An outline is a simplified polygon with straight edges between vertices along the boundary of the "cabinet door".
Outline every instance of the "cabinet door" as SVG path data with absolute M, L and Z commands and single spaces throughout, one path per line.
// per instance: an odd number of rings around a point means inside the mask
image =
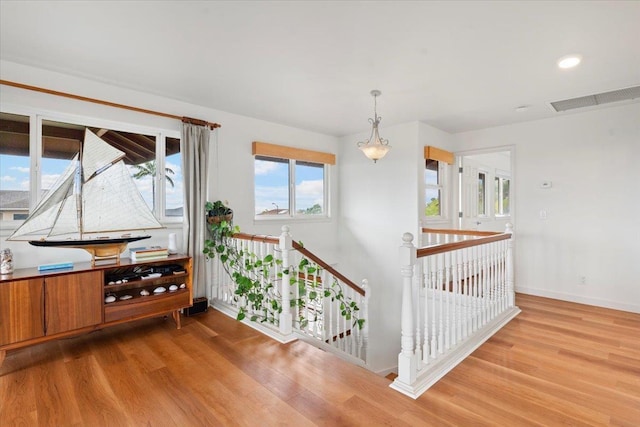
M 85 273 L 69 274 L 51 277 L 47 277 L 45 281 L 45 306 L 46 334 L 51 335 L 98 324 L 102 322 L 103 288 L 101 272 L 83 272 Z
M 44 302 L 44 281 L 40 279 L 32 279 L 28 280 L 18 280 L 0 283 L 0 346 L 40 337 L 44 335 L 44 312 L 43 308 Z

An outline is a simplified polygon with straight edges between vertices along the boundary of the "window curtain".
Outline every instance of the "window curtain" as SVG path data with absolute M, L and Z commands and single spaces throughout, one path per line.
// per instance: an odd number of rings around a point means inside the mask
M 187 254 L 192 257 L 193 287 L 193 297 L 200 297 L 205 296 L 207 279 L 207 262 L 203 254 L 204 242 L 207 233 L 205 216 L 205 205 L 207 198 L 207 181 L 210 139 L 211 131 L 207 126 L 201 126 L 183 122 L 182 135 L 180 146 L 182 157 L 182 169 L 184 180 L 184 216 L 183 236 L 184 248 Z

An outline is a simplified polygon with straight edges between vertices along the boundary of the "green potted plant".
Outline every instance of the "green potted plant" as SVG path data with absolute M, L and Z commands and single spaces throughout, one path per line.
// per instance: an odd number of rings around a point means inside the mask
M 209 260 L 218 257 L 223 268 L 236 285 L 234 298 L 239 302 L 237 320 L 243 320 L 248 312 L 252 313 L 250 320 L 275 324 L 279 324 L 279 315 L 282 311 L 282 300 L 280 283 L 284 273 L 289 275 L 289 286 L 298 288 L 298 298 L 290 300 L 290 305 L 297 313 L 297 321 L 302 328 L 311 320 L 318 320 L 305 318 L 302 309 L 307 303 L 305 299 L 318 302 L 325 297 L 340 303 L 341 315 L 347 320 L 353 321 L 361 330 L 365 319 L 359 319 L 357 315 L 359 308 L 353 301 L 348 301 L 336 279 L 320 293 L 315 284 L 306 282 L 305 277 L 315 274 L 317 269 L 304 257 L 295 265 L 283 266 L 282 261 L 269 254 L 263 257 L 251 252 L 236 248 L 232 242 L 233 235 L 240 232 L 240 228 L 233 225 L 233 211 L 220 201 L 206 203 L 205 207 L 210 238 L 205 240 L 203 252 Z M 279 266 L 278 273 L 275 272 L 275 266 Z
M 205 209 L 207 213 L 207 223 L 212 224 L 219 223 L 223 221 L 231 222 L 233 218 L 233 210 L 226 206 L 222 201 L 219 200 L 212 203 L 212 202 L 207 201 L 205 205 Z

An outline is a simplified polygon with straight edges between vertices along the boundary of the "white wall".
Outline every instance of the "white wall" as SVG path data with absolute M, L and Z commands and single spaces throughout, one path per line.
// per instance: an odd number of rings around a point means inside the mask
M 640 103 L 565 115 L 555 118 L 453 135 L 456 151 L 515 144 L 515 175 L 516 291 L 630 311 L 640 312 L 640 166 Z M 552 189 L 541 189 L 541 181 L 552 180 Z M 540 210 L 547 211 L 547 220 L 540 219 Z M 586 284 L 580 284 L 580 276 L 586 277 Z
M 383 137 L 388 139 L 393 147 L 386 157 L 375 164 L 364 156 L 354 143 L 368 137 L 367 133 L 342 138 L 340 177 L 340 211 L 339 240 L 341 251 L 340 265 L 348 274 L 350 278 L 367 278 L 371 289 L 370 306 L 370 343 L 368 363 L 373 371 L 384 372 L 397 367 L 397 357 L 400 350 L 400 316 L 402 288 L 398 250 L 402 242 L 402 235 L 406 232 L 412 233 L 416 243 L 422 207 L 419 202 L 421 197 L 424 165 L 423 154 L 423 145 L 433 145 L 448 149 L 448 135 L 422 123 L 415 122 L 407 124 L 380 128 Z
M 2 79 L 137 107 L 176 115 L 193 117 L 219 123 L 223 126 L 212 134 L 212 164 L 217 165 L 217 171 L 210 176 L 210 200 L 228 200 L 235 213 L 234 221 L 246 233 L 278 235 L 284 222 L 253 223 L 253 157 L 251 153 L 251 142 L 255 140 L 303 148 L 309 148 L 336 153 L 338 149 L 337 138 L 215 110 L 154 95 L 131 90 L 0 60 L 0 73 Z M 75 117 L 104 120 L 109 122 L 131 124 L 142 127 L 165 129 L 179 134 L 182 124 L 177 120 L 124 110 L 11 87 L 0 84 L 0 110 L 12 111 L 46 110 Z M 0 246 L 10 248 L 14 254 L 14 268 L 32 267 L 40 264 L 67 261 L 77 262 L 90 260 L 89 254 L 79 249 L 35 248 L 24 242 L 5 242 L 11 230 L 2 229 L 0 233 Z M 295 239 L 304 241 L 307 248 L 323 256 L 336 253 L 334 248 L 337 229 L 337 207 L 334 203 L 330 220 L 290 224 Z M 176 229 L 166 229 L 151 232 L 152 238 L 145 242 L 149 244 L 167 244 L 167 234 Z M 338 188 L 337 184 L 338 168 L 333 166 L 330 178 L 333 200 L 337 198 Z

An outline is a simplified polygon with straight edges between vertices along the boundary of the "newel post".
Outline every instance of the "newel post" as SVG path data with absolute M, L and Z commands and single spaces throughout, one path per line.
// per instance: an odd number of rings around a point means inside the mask
M 507 240 L 506 268 L 506 278 L 508 301 L 508 307 L 515 307 L 514 276 L 514 259 L 513 255 L 514 241 L 513 225 L 511 223 L 507 223 L 505 233 L 511 234 L 511 238 Z
M 290 303 L 290 269 L 289 256 L 292 249 L 292 238 L 289 232 L 289 227 L 285 225 L 281 229 L 282 232 L 279 238 L 279 249 L 282 255 L 282 269 L 283 267 L 281 284 L 282 306 L 282 312 L 280 313 L 279 328 L 281 334 L 288 335 L 292 333 L 292 323 L 293 325 Z
M 415 342 L 413 320 L 414 316 L 413 312 L 412 293 L 413 269 L 416 262 L 416 247 L 412 244 L 413 236 L 411 233 L 403 233 L 403 243 L 399 250 L 402 280 L 402 297 L 401 320 L 401 351 L 398 357 L 398 376 L 397 380 L 406 384 L 410 384 L 414 383 L 417 375 L 417 363 L 415 355 Z

